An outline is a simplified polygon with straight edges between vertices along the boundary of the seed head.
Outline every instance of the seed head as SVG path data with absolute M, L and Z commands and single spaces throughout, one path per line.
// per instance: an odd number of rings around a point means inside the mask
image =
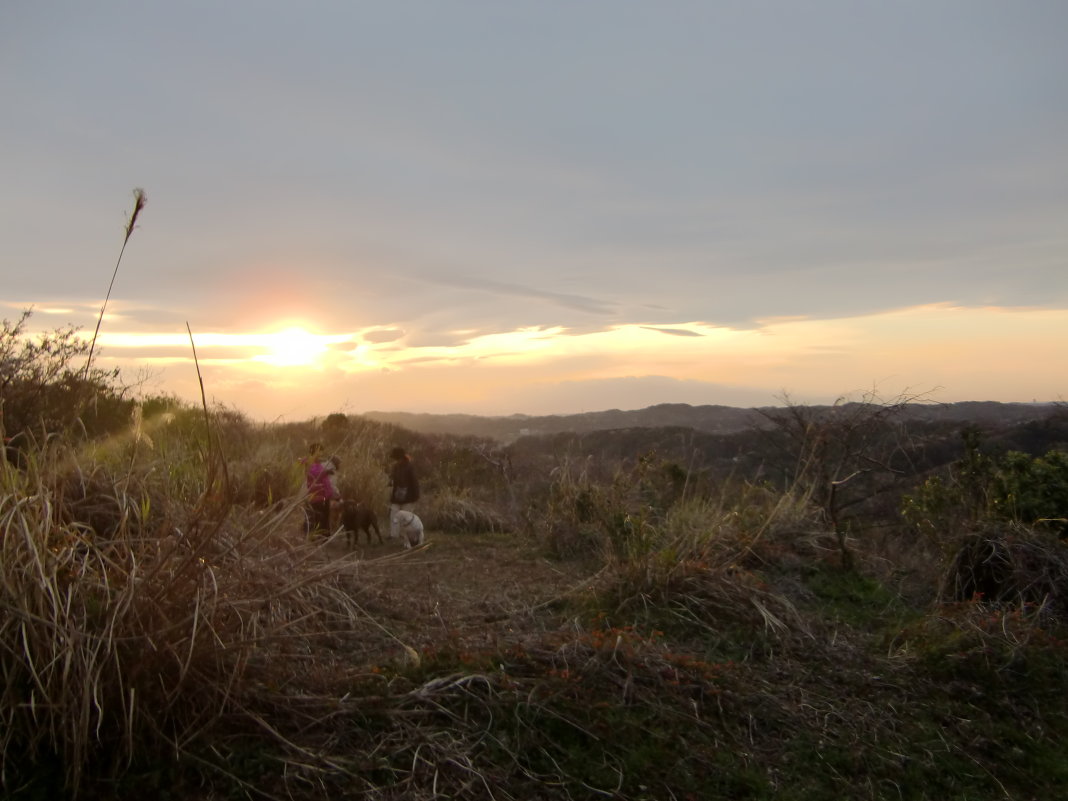
M 135 200 L 135 205 L 126 227 L 126 235 L 125 239 L 128 240 L 131 235 L 136 223 L 137 218 L 147 202 L 147 196 L 145 192 L 142 188 L 136 188 L 133 192 Z

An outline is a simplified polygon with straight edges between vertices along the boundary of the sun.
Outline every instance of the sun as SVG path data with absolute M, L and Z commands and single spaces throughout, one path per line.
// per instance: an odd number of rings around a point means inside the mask
M 255 356 L 255 360 L 282 367 L 313 366 L 329 348 L 324 337 L 311 333 L 298 326 L 292 326 L 280 331 L 264 335 L 262 344 L 268 352 Z

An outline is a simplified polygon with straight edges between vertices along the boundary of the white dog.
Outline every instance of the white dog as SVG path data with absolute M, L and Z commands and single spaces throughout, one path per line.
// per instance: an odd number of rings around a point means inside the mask
M 403 510 L 395 510 L 391 527 L 399 533 L 406 549 L 424 544 L 424 527 L 420 518 L 411 511 Z

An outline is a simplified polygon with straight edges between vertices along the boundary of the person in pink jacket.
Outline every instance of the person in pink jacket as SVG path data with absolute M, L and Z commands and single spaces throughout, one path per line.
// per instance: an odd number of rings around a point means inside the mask
M 310 446 L 309 455 L 300 461 L 306 466 L 307 506 L 305 517 L 305 532 L 310 535 L 317 533 L 324 534 L 328 533 L 330 528 L 330 503 L 340 497 L 333 481 L 334 464 L 323 461 L 323 449 L 321 443 L 315 442 Z

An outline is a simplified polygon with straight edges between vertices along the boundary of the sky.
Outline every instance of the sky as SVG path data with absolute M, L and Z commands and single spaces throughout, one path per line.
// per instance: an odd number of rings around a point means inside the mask
M 301 421 L 335 412 L 398 411 L 492 415 L 561 414 L 675 403 L 763 406 L 864 397 L 1047 402 L 1068 396 L 1068 4 L 1060 0 L 657 0 L 469 0 L 152 2 L 4 0 L 0 12 L 0 315 L 11 322 L 31 308 L 30 333 L 72 325 L 90 339 L 107 296 L 94 358 L 146 394 L 171 394 L 199 404 L 201 379 L 208 401 L 265 421 Z M 149 198 L 123 250 L 136 187 Z

